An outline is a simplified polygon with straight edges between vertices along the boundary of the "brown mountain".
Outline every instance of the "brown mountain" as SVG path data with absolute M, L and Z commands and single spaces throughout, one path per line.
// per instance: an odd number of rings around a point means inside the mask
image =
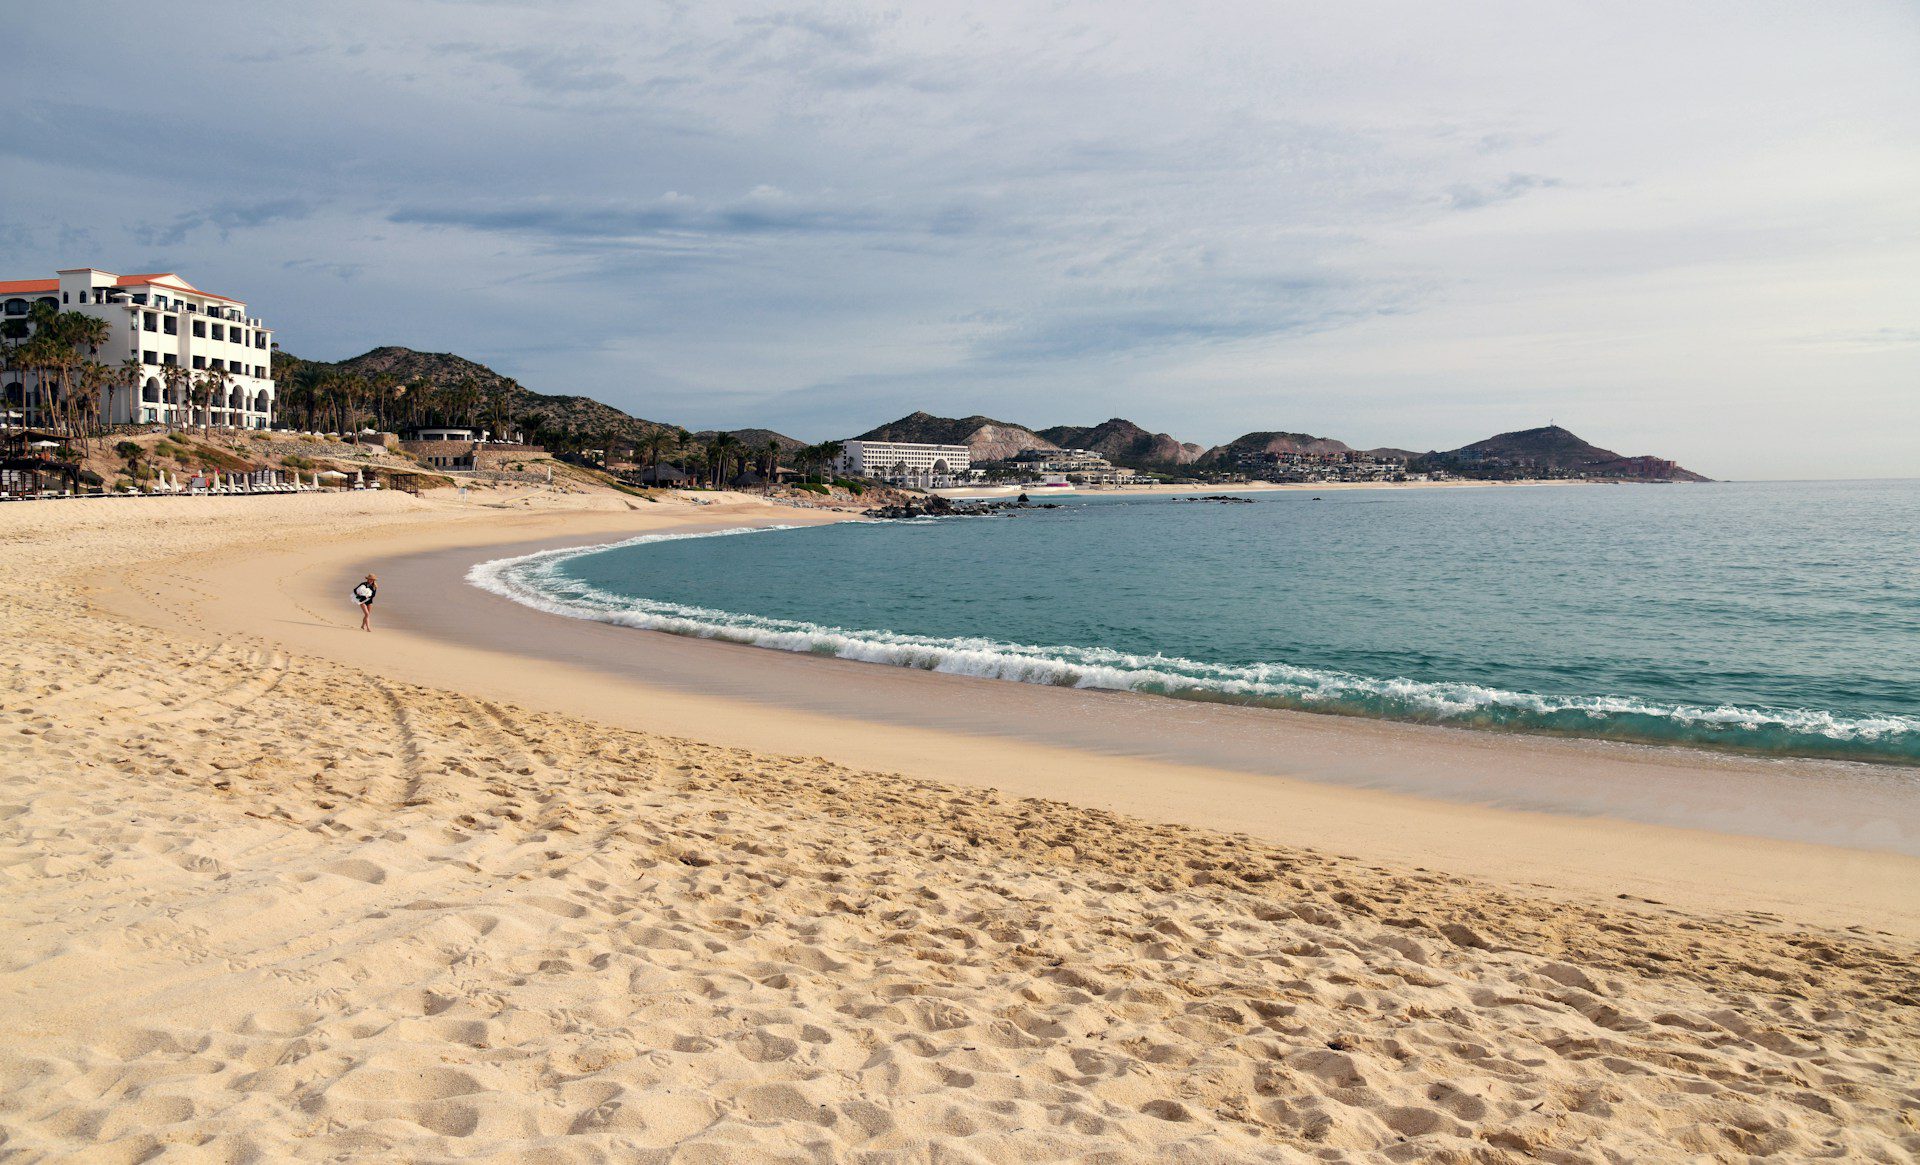
M 964 418 L 945 418 L 918 411 L 895 421 L 875 428 L 850 439 L 962 445 L 968 446 L 973 461 L 1006 460 L 1024 449 L 1056 449 L 1057 445 L 1025 427 L 977 415 Z
M 1125 419 L 1113 418 L 1095 427 L 1056 426 L 1038 431 L 1039 435 L 1055 445 L 1064 448 L 1084 449 L 1099 453 L 1113 463 L 1138 469 L 1182 465 L 1195 461 L 1205 452 L 1204 446 L 1180 442 L 1166 433 L 1154 434 Z
M 1706 481 L 1711 480 L 1667 460 L 1645 455 L 1627 456 L 1591 444 L 1555 424 L 1544 427 L 1500 434 L 1444 453 L 1428 454 L 1427 458 L 1449 468 L 1489 470 L 1543 468 L 1590 477 L 1631 478 L 1684 481 Z

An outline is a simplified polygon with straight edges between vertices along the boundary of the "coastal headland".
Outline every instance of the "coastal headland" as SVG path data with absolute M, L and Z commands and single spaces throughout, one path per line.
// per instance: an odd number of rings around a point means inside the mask
M 8 955 L 0 970 L 0 1127 L 21 1159 L 534 1158 L 561 1160 L 1146 1160 L 1909 1159 L 1920 1147 L 1908 1082 L 1920 1047 L 1920 872 L 1905 793 L 1835 782 L 1815 813 L 1794 811 L 1794 766 L 998 684 L 662 636 L 549 617 L 458 582 L 482 559 L 658 532 L 844 518 L 725 494 L 709 504 L 501 490 L 478 502 L 381 494 L 76 502 L 0 508 L 0 556 L 14 649 L 0 751 Z M 361 633 L 346 589 L 368 569 L 382 575 L 373 635 Z

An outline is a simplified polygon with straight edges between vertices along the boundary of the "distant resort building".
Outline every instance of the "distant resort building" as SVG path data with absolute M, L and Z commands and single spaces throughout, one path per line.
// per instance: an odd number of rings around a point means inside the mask
M 921 488 L 941 488 L 953 485 L 969 476 L 970 452 L 968 446 L 881 441 L 848 440 L 842 443 L 842 450 L 833 468 L 843 474 Z
M 82 356 L 107 367 L 114 378 L 113 391 L 101 392 L 99 410 L 102 425 L 162 423 L 262 430 L 273 424 L 275 392 L 271 365 L 272 333 L 259 318 L 248 316 L 244 301 L 200 290 L 173 272 L 123 276 L 91 267 L 57 271 L 57 278 L 0 281 L 0 343 L 10 350 L 26 343 L 34 333 L 34 306 L 97 317 L 109 326 L 107 342 Z M 35 370 L 14 367 L 11 360 L 0 378 L 7 409 L 21 415 L 29 426 L 47 422 L 37 415 L 43 399 Z M 140 364 L 142 375 L 122 379 L 129 360 Z
M 1054 476 L 1076 484 L 1097 485 L 1118 485 L 1131 484 L 1136 475 L 1134 469 L 1115 466 L 1105 457 L 1094 451 L 1075 449 L 1025 449 L 1006 462 L 1008 469 L 1031 474 L 1039 474 L 1042 481 Z

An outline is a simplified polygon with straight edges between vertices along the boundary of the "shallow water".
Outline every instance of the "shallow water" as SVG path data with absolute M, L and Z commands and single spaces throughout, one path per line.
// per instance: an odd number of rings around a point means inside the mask
M 615 623 L 966 674 L 1467 726 L 1920 764 L 1920 482 L 1853 482 L 1264 493 L 1248 506 L 1141 498 L 1093 498 L 1010 517 L 816 527 L 726 536 L 647 538 L 597 550 L 557 552 L 482 565 L 472 580 L 550 610 Z

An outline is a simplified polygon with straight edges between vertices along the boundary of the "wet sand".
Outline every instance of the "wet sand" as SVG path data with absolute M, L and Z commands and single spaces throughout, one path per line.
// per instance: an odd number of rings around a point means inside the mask
M 407 631 L 473 648 L 585 667 L 628 682 L 856 720 L 871 726 L 897 725 L 1099 754 L 1442 798 L 1465 804 L 1587 816 L 1920 856 L 1920 776 L 1905 769 L 1867 764 L 1750 757 L 1707 751 L 1505 734 L 1174 699 L 1136 693 L 1030 685 L 891 667 L 643 631 L 534 612 L 463 582 L 474 562 L 598 542 L 578 538 L 488 547 L 482 556 L 467 546 L 379 561 Z
M 286 647 L 543 709 L 770 753 L 829 757 L 836 762 L 1076 803 L 1355 856 L 1529 883 L 1588 897 L 1623 893 L 1670 902 L 1720 904 L 1731 888 L 1751 905 L 1809 921 L 1920 933 L 1920 802 L 1908 772 L 1877 767 L 1774 761 L 1181 702 L 1133 694 L 1046 688 L 804 656 L 565 619 L 530 610 L 463 582 L 469 564 L 539 548 L 606 543 L 641 532 L 843 520 L 844 516 L 761 505 L 745 497 L 727 505 L 525 517 L 369 532 L 351 542 L 259 551 L 206 564 L 241 599 L 200 609 L 226 633 L 266 629 Z M 332 620 L 352 580 L 369 568 L 382 572 L 381 636 L 341 635 Z

